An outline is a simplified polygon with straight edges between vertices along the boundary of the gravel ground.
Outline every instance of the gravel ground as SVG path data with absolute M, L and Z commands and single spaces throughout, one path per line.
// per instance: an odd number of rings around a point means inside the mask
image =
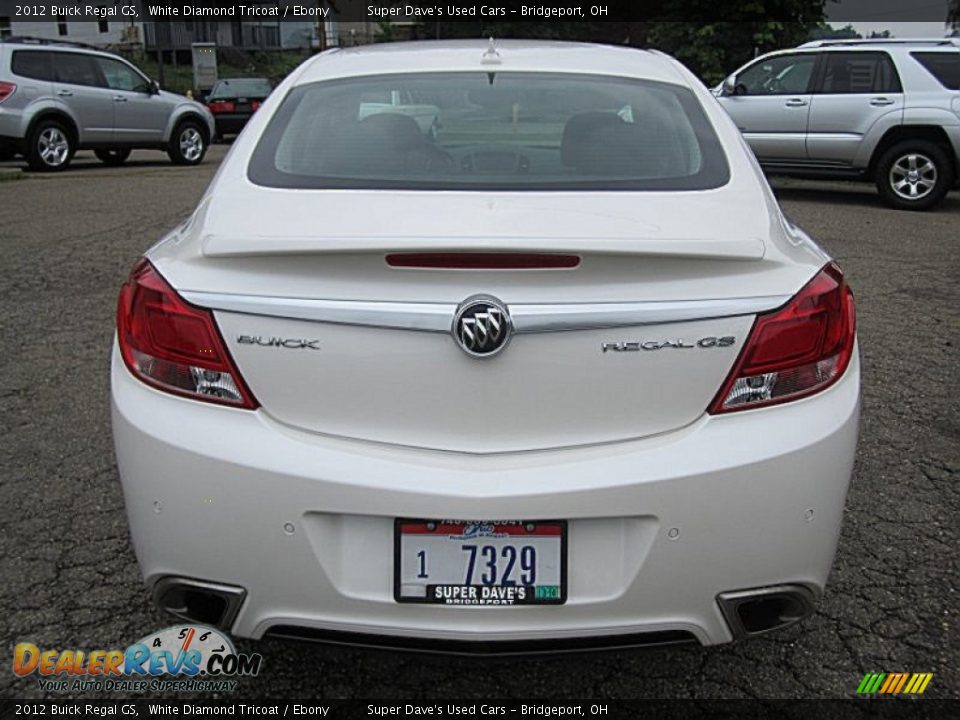
M 926 696 L 960 698 L 958 565 L 960 433 L 956 352 L 960 326 L 960 194 L 954 192 L 940 212 L 916 214 L 885 209 L 870 186 L 781 180 L 774 183 L 788 215 L 814 235 L 843 266 L 857 295 L 864 380 L 862 436 L 837 562 L 820 612 L 802 625 L 770 636 L 725 647 L 618 652 L 556 658 L 500 661 L 437 658 L 279 642 L 237 643 L 265 655 L 265 672 L 240 684 L 235 697 L 417 698 L 488 697 L 850 697 L 867 671 L 934 671 Z M 116 292 L 134 261 L 159 235 L 189 213 L 211 177 L 225 148 L 218 145 L 200 168 L 174 168 L 159 153 L 137 152 L 126 168 L 105 168 L 84 153 L 70 172 L 0 184 L 0 290 L 4 311 L 0 316 L 0 455 L 7 462 L 0 478 L 0 626 L 3 630 L 0 697 L 42 697 L 35 679 L 19 680 L 11 671 L 12 649 L 19 640 L 57 648 L 120 647 L 170 622 L 149 604 L 130 544 L 112 450 L 108 408 L 108 360 Z

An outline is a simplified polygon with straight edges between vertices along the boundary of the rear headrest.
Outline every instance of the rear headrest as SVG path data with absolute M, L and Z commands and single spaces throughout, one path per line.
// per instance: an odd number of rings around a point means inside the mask
M 572 167 L 580 167 L 585 161 L 584 156 L 585 146 L 592 138 L 605 132 L 626 124 L 622 118 L 613 112 L 591 111 L 572 116 L 565 124 L 561 142 L 561 159 L 564 165 Z
M 412 149 L 421 144 L 424 140 L 417 123 L 412 117 L 398 113 L 378 113 L 365 117 L 358 125 L 358 137 L 364 142 L 369 142 L 379 148 L 387 148 L 398 151 L 404 151 Z
M 614 113 L 586 113 L 575 116 L 568 121 L 561 150 L 563 162 L 582 172 L 607 176 L 662 177 L 682 175 L 694 171 L 691 167 L 691 152 L 679 135 L 677 127 L 659 113 L 634 111 L 633 122 L 627 122 Z
M 611 176 L 644 174 L 645 165 L 649 160 L 651 149 L 645 138 L 643 131 L 635 125 L 625 122 L 600 132 L 589 132 L 580 145 L 581 156 L 576 167 L 583 172 Z

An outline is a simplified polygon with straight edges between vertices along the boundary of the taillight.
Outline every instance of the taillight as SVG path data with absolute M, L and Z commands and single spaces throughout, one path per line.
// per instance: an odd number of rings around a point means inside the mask
M 255 100 L 251 102 L 252 111 L 254 111 L 254 112 L 258 110 L 261 105 L 261 101 Z
M 208 109 L 213 113 L 231 113 L 235 111 L 235 103 L 231 101 L 214 101 L 208 103 Z
M 144 382 L 164 391 L 194 399 L 255 410 L 257 403 L 243 381 L 224 345 L 211 311 L 193 306 L 182 299 L 146 259 L 141 259 L 133 269 L 118 298 L 117 317 L 118 342 L 124 362 L 132 373 Z
M 823 268 L 787 305 L 775 311 L 757 316 L 753 328 L 733 370 L 712 403 L 709 412 L 714 414 L 766 406 L 802 398 L 825 389 L 843 375 L 852 357 L 855 334 L 855 312 L 853 296 L 838 267 L 832 263 Z
M 13 94 L 17 88 L 16 84 L 11 83 L 7 82 L 0 82 L 0 102 L 2 102 Z

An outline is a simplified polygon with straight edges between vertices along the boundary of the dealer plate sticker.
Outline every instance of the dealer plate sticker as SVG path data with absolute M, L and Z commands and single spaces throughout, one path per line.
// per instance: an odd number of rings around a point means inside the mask
M 412 602 L 459 606 L 558 605 L 566 601 L 566 523 L 562 521 L 503 521 L 407 520 L 396 520 L 395 545 L 395 599 L 399 602 Z

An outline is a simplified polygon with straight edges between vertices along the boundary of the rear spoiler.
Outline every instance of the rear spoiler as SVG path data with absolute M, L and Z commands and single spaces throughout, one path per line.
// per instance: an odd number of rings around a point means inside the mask
M 329 237 L 266 237 L 246 236 L 240 237 L 210 234 L 202 239 L 202 255 L 213 258 L 256 257 L 344 253 L 449 252 L 520 252 L 631 255 L 723 260 L 762 260 L 765 254 L 765 244 L 758 238 L 717 239 L 707 238 L 646 239 L 642 238 L 459 238 L 453 246 L 449 239 L 441 237 L 385 237 L 381 238 Z

